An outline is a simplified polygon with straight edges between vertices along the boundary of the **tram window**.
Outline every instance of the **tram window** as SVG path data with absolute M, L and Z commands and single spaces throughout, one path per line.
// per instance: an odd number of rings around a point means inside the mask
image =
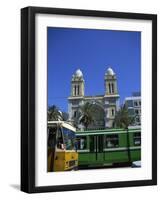
M 119 143 L 119 140 L 118 135 L 114 134 L 116 135 L 106 135 L 106 148 L 113 148 L 118 147 Z
M 89 137 L 90 141 L 90 152 L 94 152 L 95 150 L 95 136 L 91 136 Z
M 86 136 L 82 136 L 82 137 L 77 138 L 77 146 L 78 150 L 83 150 L 87 148 L 87 137 Z
M 98 137 L 98 148 L 99 152 L 102 152 L 104 147 L 103 146 L 103 136 L 101 135 L 99 136 Z
M 141 133 L 139 132 L 135 133 L 134 132 L 134 137 L 133 138 L 135 147 L 136 146 L 140 146 L 141 144 Z

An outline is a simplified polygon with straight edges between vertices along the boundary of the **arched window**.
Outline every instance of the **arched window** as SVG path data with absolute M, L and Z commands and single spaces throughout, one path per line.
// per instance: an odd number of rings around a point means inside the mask
M 114 116 L 114 109 L 111 110 L 111 115 Z
M 77 95 L 79 95 L 80 90 L 79 86 L 80 87 L 78 84 L 77 89 Z
M 111 86 L 110 82 L 108 86 L 109 88 L 109 94 L 111 94 Z
M 76 96 L 76 84 L 74 87 L 74 96 Z
M 111 84 L 112 90 L 111 88 L 113 94 L 114 92 L 114 83 Z
M 74 111 L 74 115 L 73 115 L 75 119 L 77 116 L 77 111 Z

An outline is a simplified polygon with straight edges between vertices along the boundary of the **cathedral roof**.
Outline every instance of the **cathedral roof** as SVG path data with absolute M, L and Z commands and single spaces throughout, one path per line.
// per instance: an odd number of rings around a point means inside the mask
M 83 74 L 81 70 L 79 69 L 77 69 L 75 73 L 75 76 L 79 77 L 83 77 Z
M 108 74 L 106 75 L 113 75 L 111 76 L 115 75 L 115 74 L 112 68 L 110 67 L 108 68 L 106 73 Z

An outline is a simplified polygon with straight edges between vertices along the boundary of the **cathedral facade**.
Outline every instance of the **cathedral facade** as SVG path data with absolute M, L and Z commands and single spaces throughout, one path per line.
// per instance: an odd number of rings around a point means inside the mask
M 115 115 L 117 110 L 118 110 L 119 104 L 119 97 L 117 83 L 117 79 L 116 75 L 111 67 L 109 67 L 105 73 L 104 80 L 104 85 L 105 89 L 104 94 L 100 95 L 92 96 L 85 96 L 85 80 L 84 80 L 82 71 L 79 68 L 72 77 L 71 82 L 71 94 L 68 98 L 68 105 L 69 121 L 73 122 L 73 123 L 77 120 L 78 120 L 79 115 L 81 106 L 88 102 L 92 104 L 94 104 L 97 109 L 97 112 L 93 114 L 95 114 L 95 121 L 88 127 L 92 129 L 107 128 L 112 128 L 114 124 Z M 81 129 L 82 125 L 78 123 L 78 124 L 77 128 Z

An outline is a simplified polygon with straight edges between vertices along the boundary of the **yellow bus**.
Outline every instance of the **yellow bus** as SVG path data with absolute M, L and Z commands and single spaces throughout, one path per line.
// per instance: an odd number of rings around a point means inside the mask
M 72 170 L 76 170 L 78 167 L 78 154 L 76 148 L 76 138 L 75 133 L 76 131 L 74 127 L 68 123 L 63 121 L 48 121 L 48 132 L 47 130 L 48 136 L 48 148 L 47 165 L 48 172 L 67 171 Z

